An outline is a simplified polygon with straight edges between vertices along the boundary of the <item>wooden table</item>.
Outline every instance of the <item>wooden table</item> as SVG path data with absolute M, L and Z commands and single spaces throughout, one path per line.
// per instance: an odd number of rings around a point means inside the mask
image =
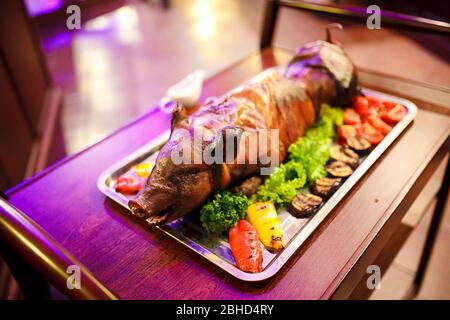
M 414 100 L 420 109 L 414 122 L 387 151 L 342 202 L 313 236 L 272 279 L 257 283 L 245 283 L 232 277 L 174 240 L 129 214 L 126 210 L 103 196 L 96 186 L 97 177 L 107 167 L 126 156 L 169 128 L 169 117 L 157 111 L 144 115 L 93 146 L 56 164 L 6 193 L 9 201 L 1 201 L 0 222 L 0 238 L 45 278 L 67 295 L 76 298 L 165 299 L 322 299 L 347 297 L 366 273 L 366 268 L 383 248 L 417 195 L 449 150 L 450 117 L 445 105 L 450 100 L 450 91 L 361 70 L 360 75 L 362 84 Z M 288 62 L 291 54 L 279 49 L 267 49 L 260 53 L 255 53 L 207 80 L 204 87 L 203 98 L 212 95 L 220 95 L 266 68 Z M 68 290 L 66 286 L 66 266 L 75 263 L 82 267 L 82 290 Z

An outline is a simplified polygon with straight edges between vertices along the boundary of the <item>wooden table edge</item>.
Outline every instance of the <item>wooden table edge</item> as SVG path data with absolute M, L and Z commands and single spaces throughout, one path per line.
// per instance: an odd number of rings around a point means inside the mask
M 20 210 L 9 203 L 4 199 L 0 197 L 0 239 L 14 251 L 22 257 L 46 279 L 59 290 L 65 294 L 70 298 L 77 299 L 94 299 L 105 300 L 110 299 L 114 300 L 118 298 L 98 280 L 91 273 L 85 266 L 78 261 L 64 248 L 60 245 L 42 228 Z M 69 289 L 68 283 L 71 273 L 67 272 L 70 266 L 78 267 L 82 278 L 82 284 L 80 289 Z

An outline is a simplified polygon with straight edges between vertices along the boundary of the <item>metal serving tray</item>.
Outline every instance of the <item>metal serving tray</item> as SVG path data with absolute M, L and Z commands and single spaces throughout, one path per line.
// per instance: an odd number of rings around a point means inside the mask
M 207 259 L 235 277 L 245 281 L 260 281 L 271 277 L 277 273 L 286 262 L 308 238 L 313 232 L 332 211 L 335 207 L 391 144 L 407 127 L 413 120 L 417 112 L 417 108 L 415 104 L 407 100 L 368 89 L 363 89 L 364 94 L 391 101 L 405 106 L 407 110 L 406 116 L 401 120 L 372 152 L 362 159 L 359 166 L 354 172 L 342 185 L 333 196 L 324 203 L 317 213 L 307 218 L 296 218 L 289 214 L 286 209 L 279 210 L 279 217 L 282 222 L 285 248 L 280 252 L 275 254 L 263 249 L 263 268 L 261 273 L 246 273 L 237 268 L 231 253 L 227 238 L 210 235 L 203 229 L 198 219 L 198 210 L 165 226 L 157 228 Z M 115 191 L 114 184 L 116 178 L 129 170 L 135 165 L 156 158 L 157 152 L 169 138 L 169 130 L 163 134 L 104 171 L 98 179 L 98 188 L 104 194 L 129 210 L 127 203 L 133 197 L 127 197 Z M 272 68 L 261 73 L 246 83 L 251 83 L 259 80 L 271 72 L 281 72 L 283 68 Z

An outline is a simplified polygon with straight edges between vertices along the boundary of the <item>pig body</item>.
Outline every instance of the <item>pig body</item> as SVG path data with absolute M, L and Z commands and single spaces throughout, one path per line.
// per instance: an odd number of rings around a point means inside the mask
M 176 109 L 173 116 L 171 136 L 159 153 L 154 170 L 135 200 L 129 201 L 129 206 L 134 214 L 146 219 L 150 224 L 163 225 L 183 216 L 203 204 L 212 193 L 226 188 L 265 167 L 271 167 L 285 160 L 288 147 L 304 134 L 307 129 L 315 122 L 322 104 L 341 105 L 350 102 L 357 93 L 357 81 L 355 68 L 343 50 L 337 45 L 323 41 L 316 41 L 298 50 L 283 74 L 271 74 L 262 80 L 224 98 L 203 106 L 188 118 L 181 105 Z M 206 161 L 204 155 L 209 155 L 222 161 Z M 258 145 L 250 143 L 256 140 Z

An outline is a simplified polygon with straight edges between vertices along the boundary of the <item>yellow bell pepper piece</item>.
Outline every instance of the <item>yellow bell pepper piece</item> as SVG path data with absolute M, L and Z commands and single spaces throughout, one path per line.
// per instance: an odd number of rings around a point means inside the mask
M 281 222 L 278 217 L 276 210 L 273 204 L 269 202 L 259 202 L 253 204 L 248 207 L 247 212 L 248 217 L 250 222 L 255 228 L 261 241 L 267 250 L 274 252 L 281 250 L 283 247 L 283 239 Z
M 137 165 L 136 168 L 136 172 L 139 177 L 146 178 L 149 176 L 154 166 L 154 162 L 149 162 L 151 163 L 142 163 Z

